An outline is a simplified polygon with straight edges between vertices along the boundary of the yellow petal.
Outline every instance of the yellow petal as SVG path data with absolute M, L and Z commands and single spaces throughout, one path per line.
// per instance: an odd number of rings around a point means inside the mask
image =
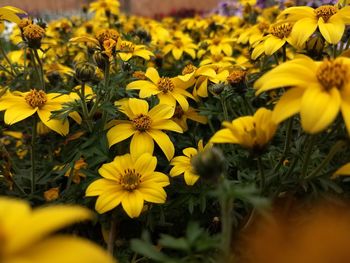
M 173 93 L 172 94 L 172 95 L 179 104 L 184 111 L 187 111 L 189 107 L 189 104 L 186 98 L 181 94 L 175 92 Z
M 304 89 L 296 88 L 292 88 L 287 91 L 281 98 L 276 105 L 273 111 L 273 120 L 277 123 L 279 123 L 287 119 L 300 111 L 302 95 L 303 95 L 305 90 Z
M 68 120 L 51 119 L 51 112 L 49 109 L 49 107 L 45 107 L 37 110 L 40 119 L 47 127 L 63 136 L 67 135 L 69 131 L 69 124 Z
M 155 169 L 157 164 L 157 158 L 148 153 L 144 153 L 138 157 L 134 165 L 136 171 L 142 175 L 144 174 L 148 174 L 153 173 Z
M 127 192 L 125 190 L 119 189 L 120 190 L 113 189 L 107 190 L 106 188 L 106 190 L 102 192 L 99 196 L 96 201 L 95 207 L 96 211 L 100 214 L 102 214 L 111 210 L 118 206 L 121 202 L 122 198 L 123 199 Z
M 299 48 L 301 48 L 304 44 L 315 31 L 317 28 L 317 22 L 315 19 L 311 18 L 303 18 L 296 22 L 293 27 L 291 32 L 291 36 L 293 44 L 294 45 Z
M 175 109 L 176 108 L 165 104 L 158 104 L 149 111 L 148 116 L 150 116 L 152 120 L 153 121 L 157 121 L 166 119 L 170 119 L 173 116 Z
M 195 184 L 199 178 L 199 176 L 189 171 L 185 171 L 184 176 L 184 178 L 186 185 L 190 185 L 191 186 Z
M 160 204 L 165 203 L 166 199 L 166 193 L 164 189 L 161 186 L 155 185 L 151 187 L 146 187 L 141 185 L 139 189 L 139 190 L 142 195 L 144 200 L 148 202 Z
M 105 251 L 93 242 L 81 238 L 58 235 L 47 239 L 32 246 L 27 250 L 20 254 L 12 257 L 10 263 L 20 262 L 25 263 L 48 263 L 46 262 L 55 263 L 75 263 L 79 262 L 90 263 L 116 263 L 116 261 Z
M 172 53 L 175 59 L 178 60 L 182 57 L 183 52 L 184 51 L 180 49 L 175 47 L 172 51 Z
M 173 132 L 183 133 L 183 131 L 181 127 L 178 124 L 171 120 L 160 120 L 156 122 L 153 122 L 152 125 L 152 129 L 164 130 L 175 131 Z
M 147 101 L 139 99 L 134 98 L 130 98 L 129 101 L 129 106 L 131 110 L 135 116 L 142 114 L 147 114 L 148 112 L 149 106 Z
M 318 22 L 319 29 L 322 35 L 328 43 L 335 44 L 337 44 L 341 39 L 344 33 L 345 26 L 343 21 L 337 16 L 333 16 L 325 23 L 323 19 L 324 18 L 320 18 Z
M 133 190 L 135 191 L 127 192 L 126 194 L 123 198 L 122 203 L 123 208 L 128 215 L 129 217 L 133 218 L 138 217 L 141 213 L 143 206 L 144 201 L 143 198 L 142 194 L 137 190 Z
M 31 107 L 26 103 L 22 101 L 20 102 L 17 103 L 17 104 L 10 107 L 6 109 L 4 116 L 4 120 L 6 124 L 11 125 L 16 123 L 22 120 L 27 118 L 35 113 L 38 109 L 39 108 L 34 108 L 34 109 Z
M 276 37 L 272 35 L 269 35 L 264 42 L 264 50 L 266 55 L 270 56 L 280 49 L 286 42 L 287 41 Z
M 160 79 L 159 75 L 156 69 L 152 67 L 148 68 L 145 74 L 145 76 L 151 80 L 154 84 L 157 84 L 159 79 Z
M 155 141 L 161 149 L 169 161 L 173 158 L 175 151 L 174 145 L 173 144 L 168 135 L 167 136 L 164 132 L 157 130 L 153 130 L 154 129 L 147 131 L 147 132 Z
M 343 97 L 341 105 L 341 108 L 342 114 L 345 124 L 348 133 L 350 136 L 350 105 L 350 101 L 349 97 Z
M 121 190 L 121 186 L 114 180 L 109 180 L 102 178 L 104 179 L 99 179 L 91 183 L 86 190 L 85 196 L 96 196 L 101 194 L 104 192 L 112 191 L 116 192 L 120 190 Z M 100 170 L 99 173 L 101 174 Z
M 11 237 L 6 244 L 6 251 L 9 253 L 14 253 L 23 249 L 27 246 L 36 242 L 50 234 L 58 230 L 74 223 L 92 218 L 92 213 L 87 209 L 80 207 L 56 205 L 58 206 L 54 206 L 35 209 L 29 217 L 23 219 L 21 223 L 13 230 Z
M 238 143 L 238 139 L 233 135 L 230 129 L 226 128 L 224 129 L 222 129 L 215 133 L 211 139 L 210 140 L 211 143 Z
M 131 155 L 136 158 L 137 158 L 142 155 L 142 154 L 147 153 L 153 154 L 154 148 L 154 142 L 152 138 L 148 133 L 149 132 L 141 132 L 137 131 L 133 136 L 131 141 L 130 148 Z
M 128 138 L 134 134 L 135 132 L 131 123 L 122 123 L 116 125 L 107 132 L 107 137 L 109 145 L 109 147 Z
M 348 163 L 344 165 L 337 170 L 332 176 L 333 179 L 339 176 L 349 176 L 350 174 L 350 163 Z
M 305 92 L 302 98 L 300 113 L 302 126 L 304 130 L 312 134 L 317 133 L 327 128 L 336 117 L 339 111 L 341 102 L 341 98 L 339 92 L 337 88 L 333 88 L 327 92 L 321 89 L 313 88 L 308 88 Z

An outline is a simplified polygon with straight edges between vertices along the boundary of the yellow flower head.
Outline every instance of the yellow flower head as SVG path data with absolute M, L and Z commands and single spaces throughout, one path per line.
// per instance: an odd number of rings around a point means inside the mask
M 350 59 L 342 56 L 332 60 L 325 60 L 321 62 L 314 61 L 308 57 L 302 56 L 278 66 L 266 74 L 257 81 L 254 86 L 257 90 L 257 94 L 270 90 L 283 87 L 289 87 L 287 91 L 282 96 L 274 108 L 273 117 L 274 121 L 279 123 L 295 114 L 300 112 L 302 126 L 305 131 L 312 134 L 320 132 L 326 129 L 335 119 L 341 110 L 349 135 L 350 133 L 350 118 L 349 114 L 350 108 L 350 84 Z
M 95 208 L 97 212 L 104 213 L 113 209 L 121 203 L 124 210 L 131 218 L 138 217 L 141 213 L 144 205 L 144 201 L 158 204 L 165 203 L 166 199 L 166 193 L 163 188 L 169 184 L 169 179 L 165 174 L 155 171 L 157 163 L 157 159 L 148 153 L 136 156 L 132 153 L 116 157 L 112 162 L 105 164 L 99 169 L 99 173 L 103 178 L 97 180 L 90 184 L 86 191 L 86 196 L 98 196 Z
M 71 98 L 67 95 L 63 95 L 59 93 L 46 93 L 42 90 L 32 89 L 31 91 L 22 93 L 23 92 L 7 93 L 0 98 L 0 111 L 5 110 L 4 120 L 6 124 L 11 125 L 23 120 L 30 116 L 37 113 L 41 121 L 48 127 L 58 133 L 62 135 L 68 134 L 69 128 L 69 124 L 67 120 L 60 120 L 51 118 L 51 112 L 56 111 L 62 109 L 63 103 L 71 101 Z
M 161 130 L 175 131 L 181 134 L 183 131 L 180 126 L 170 119 L 173 116 L 175 108 L 164 104 L 158 104 L 150 110 L 147 101 L 133 98 L 132 99 L 122 100 L 116 104 L 120 106 L 120 110 L 129 117 L 129 121 L 123 121 L 118 123 L 107 132 L 107 136 L 110 147 L 111 146 L 132 136 L 130 147 L 130 151 L 136 155 L 140 155 L 146 152 L 152 154 L 154 149 L 154 141 L 156 142 L 169 160 L 174 156 L 175 149 L 173 144 L 168 135 Z
M 58 230 L 83 220 L 87 220 L 92 218 L 92 213 L 85 208 L 61 205 L 42 208 L 32 210 L 29 205 L 24 201 L 0 197 L 0 240 L 1 244 L 0 253 L 0 262 L 34 262 L 38 263 L 55 262 L 63 262 L 70 263 L 77 262 L 94 263 L 98 262 L 105 263 L 111 263 L 115 262 L 109 255 L 100 248 L 91 242 L 80 238 L 66 235 L 54 234 Z M 79 251 L 78 255 L 75 251 Z
M 16 15 L 19 14 L 26 14 L 26 12 L 18 8 L 11 6 L 2 6 L 4 7 L 0 7 L 0 34 L 4 29 L 4 25 L 3 21 L 5 20 L 11 22 L 18 23 L 16 24 L 20 23 L 21 19 Z
M 193 157 L 197 155 L 197 154 L 206 150 L 213 146 L 209 142 L 204 148 L 203 144 L 203 140 L 198 141 L 198 147 L 197 149 L 192 147 L 187 148 L 183 150 L 183 156 L 178 156 L 172 159 L 171 163 L 169 164 L 174 166 L 170 171 L 169 175 L 173 177 L 179 175 L 184 174 L 184 177 L 186 184 L 191 186 L 195 184 L 199 178 L 199 176 L 196 172 L 191 162 Z
M 132 82 L 127 85 L 126 89 L 135 90 L 140 90 L 139 97 L 144 99 L 153 95 L 157 95 L 160 104 L 166 104 L 175 108 L 177 101 L 183 109 L 187 111 L 189 104 L 186 98 L 187 97 L 193 98 L 193 96 L 185 90 L 189 87 L 194 83 L 190 81 L 184 82 L 180 78 L 176 77 L 172 78 L 166 77 L 160 77 L 156 69 L 151 67 L 146 70 L 145 76 L 150 80 L 139 80 Z
M 337 44 L 340 40 L 344 33 L 345 26 L 350 24 L 350 7 L 348 6 L 339 9 L 338 7 L 330 5 L 324 5 L 315 9 L 310 7 L 305 6 L 291 7 L 284 10 L 277 19 L 286 19 L 289 21 L 295 22 L 291 34 L 296 41 L 296 45 L 299 47 L 303 46 L 303 45 L 316 30 L 318 28 L 321 34 L 328 43 Z
M 215 143 L 227 143 L 238 144 L 245 148 L 254 149 L 263 149 L 266 144 L 271 140 L 275 133 L 277 128 L 277 124 L 272 120 L 272 111 L 264 108 L 259 108 L 253 116 L 248 116 L 240 117 L 236 119 L 231 122 L 224 122 L 223 125 L 225 128 L 220 130 L 214 134 L 210 141 L 210 142 Z

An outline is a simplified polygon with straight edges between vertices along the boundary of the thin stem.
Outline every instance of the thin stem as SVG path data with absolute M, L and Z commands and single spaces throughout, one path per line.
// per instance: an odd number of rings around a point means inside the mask
M 288 154 L 290 148 L 290 144 L 292 136 L 293 124 L 293 117 L 288 120 L 288 121 L 286 133 L 286 137 L 285 139 L 284 146 L 281 158 L 280 157 L 279 161 L 275 167 L 274 166 L 273 173 L 277 172 L 283 163 L 285 159 L 287 154 Z
M 116 235 L 117 225 L 117 223 L 112 214 L 111 225 L 108 240 L 107 249 L 109 253 L 113 256 L 114 252 L 114 247 Z
M 222 96 L 220 96 L 220 100 L 222 107 L 224 116 L 224 120 L 226 121 L 230 119 L 229 118 L 227 106 L 225 98 Z
M 104 88 L 107 93 L 106 96 L 106 100 L 107 102 L 110 101 L 111 97 L 111 91 L 108 86 L 109 86 L 109 79 L 110 67 L 109 62 L 105 70 L 105 79 Z M 104 129 L 107 119 L 108 116 L 107 111 L 103 111 L 102 116 L 102 129 Z
M 37 49 L 33 49 L 35 57 L 39 65 L 40 72 L 42 85 L 42 90 L 46 91 L 45 90 L 45 78 L 43 69 L 43 65 L 39 56 Z
M 30 53 L 31 59 L 33 63 L 34 67 L 34 69 L 38 78 L 39 82 L 41 82 L 42 85 L 41 74 L 39 71 L 39 68 L 36 61 L 34 53 L 30 48 Z
M 4 46 L 2 42 L 0 40 L 0 52 L 6 61 L 9 65 L 11 69 L 12 75 L 13 73 L 17 74 L 18 73 L 14 67 L 13 66 L 5 51 L 3 47 Z
M 263 188 L 264 190 L 266 180 L 263 167 L 261 156 L 258 156 L 257 159 L 257 164 L 259 172 L 260 180 L 259 179 L 260 183 L 260 187 L 262 193 L 263 192 Z
M 287 44 L 283 45 L 282 50 L 282 55 L 283 61 L 284 63 L 287 59 L 286 46 L 286 45 Z
M 37 120 L 36 116 L 34 116 L 32 129 L 31 148 L 31 194 L 33 194 L 35 190 L 36 176 L 36 155 L 35 150 L 36 152 L 36 147 L 37 127 Z
M 276 65 L 279 65 L 278 57 L 277 53 L 275 53 L 273 54 L 275 61 Z
M 346 146 L 346 142 L 344 141 L 339 141 L 335 144 L 334 144 L 325 158 L 316 169 L 314 169 L 312 173 L 304 178 L 306 179 L 310 179 L 316 177 L 322 170 L 333 158 L 339 151 L 344 149 L 344 146 Z
M 84 81 L 81 85 L 81 89 L 77 91 L 78 94 L 80 98 L 81 102 L 83 117 L 83 118 L 86 123 L 88 127 L 89 132 L 92 132 L 92 125 L 91 123 L 88 109 L 85 96 L 85 83 Z
M 308 167 L 309 162 L 311 157 L 312 151 L 315 141 L 316 136 L 308 136 L 305 141 L 306 142 L 309 137 L 310 139 L 309 143 L 308 145 L 304 156 L 304 160 L 302 168 L 302 174 L 301 172 L 302 178 L 305 178 L 307 173 Z
M 221 218 L 222 232 L 221 230 L 222 238 L 222 246 L 223 258 L 223 262 L 228 262 L 230 257 L 231 248 L 232 228 L 232 213 L 233 209 L 234 201 L 233 197 L 231 197 L 227 196 L 226 189 L 223 189 L 224 193 L 225 192 L 221 198 Z M 226 180 L 224 179 L 222 183 L 223 184 L 223 188 L 227 188 L 224 185 Z
M 333 58 L 336 58 L 337 56 L 337 46 L 335 43 L 333 46 Z

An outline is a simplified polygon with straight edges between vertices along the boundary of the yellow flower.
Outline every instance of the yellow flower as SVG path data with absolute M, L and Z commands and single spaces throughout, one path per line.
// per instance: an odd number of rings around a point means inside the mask
M 175 108 L 164 104 L 158 104 L 150 110 L 147 101 L 133 98 L 130 99 L 119 102 L 120 107 L 120 111 L 127 115 L 130 121 L 123 121 L 117 124 L 107 132 L 107 136 L 110 147 L 111 146 L 132 136 L 130 147 L 130 150 L 133 154 L 138 156 L 146 152 L 152 154 L 154 149 L 154 141 L 156 142 L 169 160 L 174 156 L 175 149 L 173 144 L 168 135 L 161 130 L 175 131 L 179 133 L 183 132 L 180 126 L 170 119 L 173 116 Z
M 208 122 L 208 118 L 205 116 L 199 114 L 197 110 L 191 107 L 189 107 L 187 111 L 184 111 L 180 106 L 176 106 L 176 107 L 173 118 L 172 119 L 182 128 L 184 132 L 188 130 L 187 119 L 189 119 L 202 124 L 206 124 Z
M 273 119 L 278 123 L 300 112 L 302 126 L 305 131 L 312 134 L 320 132 L 326 129 L 334 120 L 341 110 L 348 132 L 350 133 L 350 67 L 350 58 L 339 57 L 334 60 L 326 60 L 322 62 L 314 61 L 308 57 L 302 56 L 278 66 L 256 81 L 254 86 L 257 90 L 256 94 L 282 87 L 290 87 L 282 96 L 274 108 Z
M 7 263 L 14 262 L 59 263 L 63 262 L 68 263 L 80 262 L 89 263 L 94 263 L 98 262 L 105 263 L 113 263 L 114 261 L 109 255 L 96 245 L 89 241 L 81 238 L 60 234 L 53 234 L 57 231 L 74 223 L 92 218 L 91 212 L 86 209 L 78 207 L 61 205 L 42 208 L 38 208 L 34 210 L 30 208 L 29 204 L 23 201 L 4 197 L 0 197 L 0 235 L 1 245 L 0 262 Z
M 118 54 L 123 61 L 127 61 L 131 58 L 136 56 L 148 60 L 154 55 L 152 52 L 146 49 L 146 46 L 142 45 L 136 45 L 129 41 L 119 40 L 117 44 L 117 48 Z
M 183 53 L 186 53 L 192 57 L 192 59 L 195 59 L 197 46 L 194 44 L 192 39 L 187 35 L 186 35 L 179 31 L 175 31 L 173 39 L 168 41 L 169 43 L 164 46 L 163 51 L 164 55 L 168 54 L 171 50 L 173 56 L 175 60 L 179 60 L 183 55 Z
M 140 90 L 139 95 L 140 98 L 147 98 L 153 95 L 157 95 L 159 100 L 159 104 L 165 104 L 171 106 L 175 108 L 177 101 L 183 109 L 187 111 L 189 104 L 186 98 L 187 97 L 193 98 L 190 93 L 185 90 L 194 83 L 190 82 L 185 82 L 176 77 L 172 78 L 166 77 L 160 77 L 156 69 L 151 67 L 146 70 L 145 76 L 150 80 L 139 80 L 129 83 L 126 88 L 128 90 Z
M 4 29 L 4 25 L 3 21 L 5 20 L 11 22 L 15 22 L 13 23 L 19 24 L 21 20 L 17 15 L 18 14 L 26 14 L 26 12 L 18 8 L 11 6 L 2 6 L 4 7 L 0 7 L 0 34 Z
M 257 59 L 260 55 L 264 53 L 266 55 L 270 56 L 272 55 L 281 48 L 287 43 L 294 45 L 295 41 L 291 34 L 292 29 L 293 25 L 289 22 L 280 22 L 270 26 L 269 33 L 268 35 L 262 38 L 259 42 L 254 45 L 254 49 L 251 56 L 253 60 Z
M 104 178 L 95 181 L 89 185 L 86 191 L 86 196 L 98 196 L 95 207 L 96 211 L 101 214 L 113 209 L 121 203 L 124 210 L 130 218 L 134 218 L 140 215 L 144 205 L 144 201 L 159 204 L 165 203 L 166 199 L 166 193 L 163 188 L 169 184 L 169 179 L 165 174 L 155 171 L 157 163 L 157 159 L 148 153 L 136 156 L 132 153 L 121 156 L 117 156 L 112 162 L 103 165 L 99 170 L 100 175 Z
M 205 41 L 208 45 L 208 48 L 211 54 L 214 55 L 218 55 L 222 54 L 222 52 L 227 56 L 229 57 L 232 56 L 233 51 L 232 46 L 232 42 L 234 42 L 234 38 L 222 37 L 217 36 L 212 39 L 209 39 Z
M 60 120 L 51 118 L 52 111 L 56 111 L 62 109 L 63 103 L 68 102 L 72 99 L 69 96 L 58 93 L 46 93 L 41 90 L 32 89 L 31 91 L 22 93 L 22 92 L 7 93 L 0 98 L 0 111 L 5 110 L 4 118 L 5 124 L 11 125 L 23 120 L 37 113 L 41 121 L 48 127 L 58 133 L 62 135 L 68 134 L 69 130 L 69 124 L 68 120 Z
M 72 176 L 72 180 L 75 184 L 79 184 L 81 180 L 81 178 L 85 178 L 86 176 L 83 172 L 79 171 L 82 169 L 86 169 L 88 165 L 83 158 L 81 158 L 74 163 L 73 172 L 71 169 L 73 168 L 69 168 L 66 172 L 64 176 L 68 177 Z
M 350 176 L 350 163 L 347 163 L 345 164 L 338 169 L 334 173 L 332 176 L 332 179 L 334 179 L 340 176 Z
M 350 25 L 350 7 L 348 6 L 340 9 L 336 6 L 328 5 L 324 5 L 315 9 L 310 7 L 305 6 L 293 7 L 285 9 L 280 15 L 279 18 L 282 18 L 286 17 L 288 21 L 292 21 L 295 22 L 291 35 L 296 39 L 296 43 L 299 48 L 307 41 L 307 39 L 316 31 L 317 27 L 326 41 L 332 44 L 337 44 L 340 40 L 344 33 L 345 25 Z
M 53 201 L 59 198 L 59 187 L 53 187 L 55 188 L 50 188 L 50 189 L 44 192 L 44 197 L 47 202 Z
M 212 143 L 208 143 L 204 148 L 203 144 L 203 140 L 198 141 L 198 148 L 191 147 L 187 148 L 182 151 L 184 155 L 185 156 L 180 156 L 174 157 L 171 161 L 170 165 L 174 166 L 170 171 L 169 175 L 173 177 L 183 174 L 184 174 L 184 178 L 187 185 L 191 185 L 191 186 L 195 184 L 199 178 L 199 177 L 191 163 L 192 158 L 198 154 L 198 153 L 202 152 L 211 147 L 212 147 Z
M 106 15 L 106 11 L 108 11 L 110 14 L 117 15 L 119 14 L 119 5 L 120 7 L 119 1 L 115 0 L 98 0 L 91 2 L 91 3 L 89 7 L 89 12 L 94 12 L 96 17 L 102 17 Z
M 222 129 L 215 133 L 209 142 L 216 143 L 227 143 L 238 144 L 245 148 L 254 149 L 263 149 L 265 145 L 269 142 L 274 135 L 277 129 L 277 125 L 272 119 L 272 111 L 264 108 L 260 108 L 255 112 L 254 116 L 248 116 L 240 117 L 236 119 L 231 122 L 223 122 L 224 129 Z

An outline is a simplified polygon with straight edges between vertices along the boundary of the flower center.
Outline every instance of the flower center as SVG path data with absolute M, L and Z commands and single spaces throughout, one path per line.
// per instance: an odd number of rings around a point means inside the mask
M 269 29 L 269 24 L 265 22 L 260 22 L 258 25 L 258 30 L 259 28 L 260 32 L 264 33 L 265 31 Z
M 183 110 L 180 106 L 176 106 L 175 111 L 173 117 L 173 118 L 180 119 L 181 119 L 185 112 Z
M 35 24 L 30 24 L 23 28 L 23 34 L 26 39 L 33 40 L 40 40 L 44 37 L 45 33 L 45 30 L 41 27 Z
M 150 129 L 152 121 L 150 117 L 146 115 L 142 114 L 139 114 L 137 117 L 132 120 L 132 121 L 134 128 L 142 132 Z
M 172 81 L 169 77 L 163 77 L 159 79 L 157 85 L 158 89 L 162 91 L 164 93 L 166 93 L 170 91 L 171 92 L 173 91 L 175 87 L 173 82 Z
M 346 81 L 347 80 L 347 76 L 349 71 L 347 66 L 345 65 L 340 61 L 325 60 L 319 67 L 317 71 L 316 76 L 318 80 L 326 90 L 329 90 L 333 88 L 341 89 Z
M 136 71 L 133 73 L 133 77 L 138 79 L 141 80 L 147 80 L 147 77 L 146 77 L 144 72 L 140 71 Z
M 214 38 L 212 42 L 213 45 L 219 45 L 221 43 L 221 39 L 219 38 Z
M 120 184 L 125 190 L 130 191 L 136 189 L 141 182 L 141 175 L 134 170 L 136 169 L 126 169 L 120 179 Z
M 231 84 L 236 84 L 241 83 L 244 79 L 246 75 L 246 71 L 242 70 L 233 70 L 227 78 L 227 81 Z
M 112 29 L 102 29 L 96 33 L 96 39 L 102 44 L 105 40 L 112 39 L 115 41 L 118 41 L 119 35 L 119 34 L 116 30 Z
M 37 90 L 33 89 L 25 96 L 25 101 L 33 108 L 37 108 L 35 107 L 41 108 L 47 101 L 47 97 L 45 92 L 41 90 Z
M 133 52 L 135 48 L 134 44 L 128 41 L 122 41 L 119 48 L 121 52 L 131 52 L 131 53 Z
M 186 65 L 182 72 L 182 75 L 184 75 L 192 73 L 198 68 L 196 67 L 192 64 L 187 64 L 189 65 Z
M 174 45 L 178 48 L 184 47 L 183 46 L 183 44 L 181 40 L 176 40 L 174 43 Z
M 318 19 L 319 18 L 323 17 L 324 22 L 327 22 L 331 16 L 332 16 L 337 13 L 338 10 L 337 7 L 330 5 L 323 5 L 325 6 L 321 6 L 315 9 L 314 11 Z
M 291 32 L 292 28 L 292 25 L 290 23 L 286 22 L 287 23 L 276 24 L 278 25 L 272 25 L 269 30 L 272 35 L 281 39 L 288 37 Z

